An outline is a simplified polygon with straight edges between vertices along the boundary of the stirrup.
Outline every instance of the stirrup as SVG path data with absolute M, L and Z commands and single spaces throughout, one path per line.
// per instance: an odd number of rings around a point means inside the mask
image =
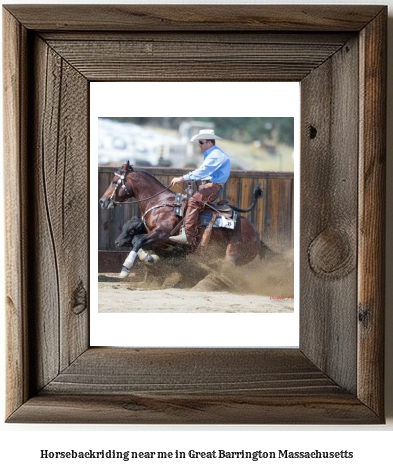
M 169 237 L 169 240 L 180 244 L 188 244 L 187 238 L 184 227 L 182 227 L 181 233 L 178 235 Z

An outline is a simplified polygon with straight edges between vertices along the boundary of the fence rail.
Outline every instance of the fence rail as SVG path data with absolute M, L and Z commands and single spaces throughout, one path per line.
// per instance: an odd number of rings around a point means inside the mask
M 234 170 L 231 174 L 223 192 L 222 199 L 228 199 L 230 204 L 234 204 L 245 209 L 253 200 L 253 189 L 259 182 L 264 193 L 263 198 L 259 200 L 255 208 L 246 215 L 254 224 L 264 242 L 277 252 L 293 246 L 294 204 L 294 172 L 270 172 Z M 99 217 L 99 249 L 103 259 L 106 252 L 118 250 L 113 243 L 119 234 L 124 223 L 134 215 L 141 215 L 137 204 L 127 204 L 105 211 L 98 207 Z M 191 169 L 177 168 L 166 168 L 152 167 L 143 169 L 151 173 L 166 186 L 170 183 L 173 177 L 187 173 Z M 104 193 L 112 179 L 115 168 L 104 166 L 98 166 L 98 200 Z

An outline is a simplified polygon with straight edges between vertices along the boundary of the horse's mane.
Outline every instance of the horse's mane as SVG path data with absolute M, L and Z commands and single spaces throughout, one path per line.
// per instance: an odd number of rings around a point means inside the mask
M 135 172 L 142 173 L 149 176 L 151 178 L 157 183 L 164 187 L 165 187 L 156 177 L 147 171 L 139 168 L 133 168 Z
M 128 168 L 128 170 L 127 171 L 140 173 L 144 174 L 148 176 L 157 184 L 164 188 L 167 187 L 162 183 L 153 175 L 147 171 L 139 168 L 131 167 L 133 168 Z M 117 170 L 118 174 L 119 173 L 122 171 L 123 171 L 124 166 L 119 166 Z M 168 189 L 171 193 L 172 193 L 172 191 Z

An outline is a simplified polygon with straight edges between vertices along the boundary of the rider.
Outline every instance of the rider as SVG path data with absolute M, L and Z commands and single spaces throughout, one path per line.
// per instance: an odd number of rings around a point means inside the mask
M 202 184 L 194 195 L 189 198 L 184 223 L 180 235 L 170 237 L 170 240 L 181 244 L 196 245 L 197 229 L 199 221 L 199 215 L 207 203 L 214 201 L 219 195 L 230 175 L 230 161 L 227 155 L 219 148 L 215 144 L 215 140 L 222 138 L 215 135 L 214 130 L 200 130 L 199 134 L 192 137 L 191 142 L 198 140 L 200 148 L 204 155 L 204 160 L 201 166 L 195 170 L 183 176 L 173 178 L 170 185 L 172 186 L 183 181 L 197 181 L 201 180 Z

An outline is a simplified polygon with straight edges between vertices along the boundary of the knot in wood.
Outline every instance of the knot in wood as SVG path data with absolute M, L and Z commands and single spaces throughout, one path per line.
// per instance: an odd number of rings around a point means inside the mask
M 87 305 L 87 293 L 85 288 L 82 282 L 79 282 L 79 283 L 73 294 L 73 312 L 76 316 L 80 314 L 86 309 Z
M 317 130 L 314 126 L 310 125 L 309 129 L 310 135 L 310 139 L 312 139 L 316 138 L 317 134 Z
M 308 248 L 309 265 L 315 274 L 323 278 L 338 279 L 347 275 L 355 268 L 355 253 L 352 248 L 350 240 L 345 232 L 337 229 L 327 228 L 317 235 L 315 239 L 310 244 Z

